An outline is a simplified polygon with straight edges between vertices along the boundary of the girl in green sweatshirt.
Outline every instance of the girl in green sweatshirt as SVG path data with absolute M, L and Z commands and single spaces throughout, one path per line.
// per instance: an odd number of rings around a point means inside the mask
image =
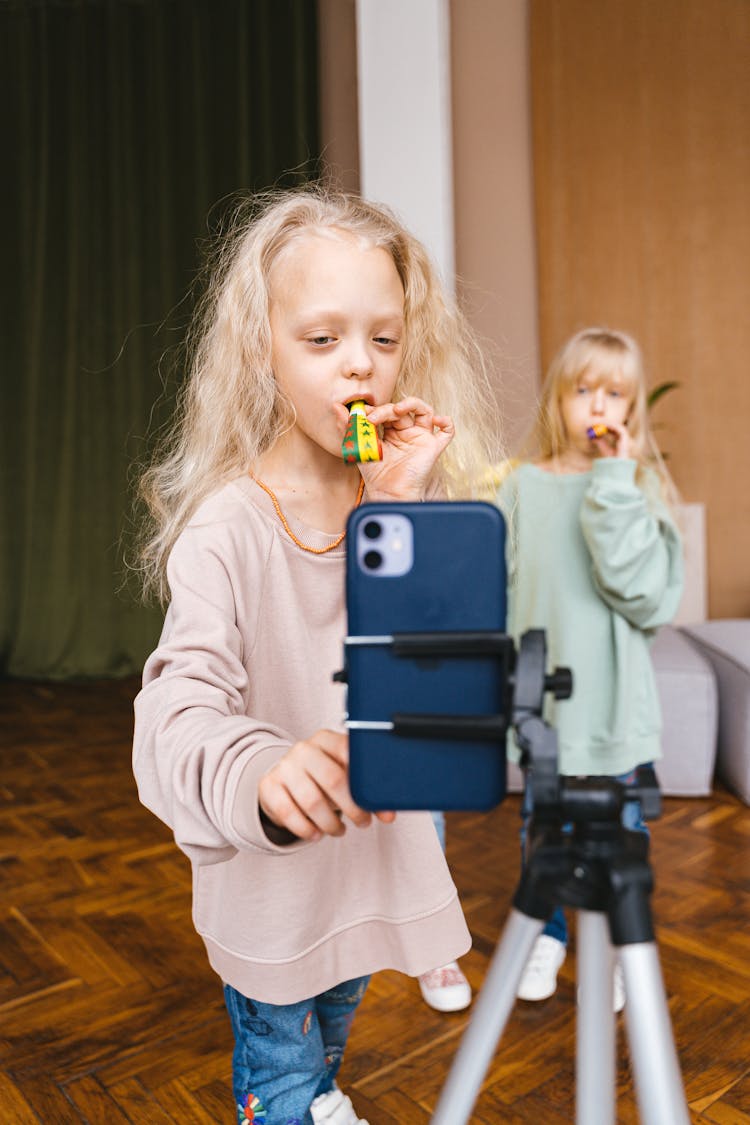
M 646 383 L 639 347 L 627 334 L 602 328 L 588 328 L 574 335 L 554 358 L 544 385 L 533 436 L 534 456 L 515 465 L 502 481 L 496 497 L 509 525 L 509 630 L 516 638 L 532 627 L 546 630 L 549 665 L 571 667 L 575 689 L 570 700 L 549 702 L 546 717 L 559 733 L 559 773 L 566 776 L 609 775 L 627 781 L 638 766 L 660 759 L 660 712 L 649 648 L 655 629 L 673 619 L 682 592 L 682 549 L 669 508 L 671 481 L 648 428 Z M 542 1000 L 553 994 L 566 949 L 567 931 L 564 913 L 558 908 L 534 946 L 517 993 L 526 1000 Z M 627 802 L 622 816 L 630 828 L 644 827 L 637 803 Z M 624 1006 L 624 994 L 616 975 L 615 1009 Z M 508 755 L 518 761 L 518 749 L 512 744 Z

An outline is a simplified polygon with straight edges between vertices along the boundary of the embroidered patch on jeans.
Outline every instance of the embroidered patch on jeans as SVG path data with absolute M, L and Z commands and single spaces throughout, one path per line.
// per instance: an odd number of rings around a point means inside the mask
M 246 1001 L 246 1008 L 247 1016 L 240 1014 L 239 1021 L 242 1027 L 247 1030 L 258 1036 L 267 1036 L 271 1034 L 272 1030 L 271 1025 L 265 1020 L 258 1016 L 258 1009 L 252 1001 L 248 999 Z
M 266 1111 L 259 1099 L 254 1094 L 250 1093 L 246 1097 L 244 1106 L 238 1103 L 237 1107 L 238 1113 L 238 1125 L 266 1125 L 268 1119 Z
M 312 1018 L 313 1014 L 311 1009 L 305 1016 L 302 1026 L 302 1033 L 304 1037 L 309 1033 L 312 1023 Z

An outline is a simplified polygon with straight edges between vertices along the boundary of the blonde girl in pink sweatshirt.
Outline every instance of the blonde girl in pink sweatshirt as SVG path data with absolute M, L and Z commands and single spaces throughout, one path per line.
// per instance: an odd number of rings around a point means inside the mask
M 444 291 L 423 248 L 386 208 L 316 188 L 248 200 L 223 236 L 189 337 L 190 367 L 173 429 L 140 485 L 150 515 L 141 553 L 145 584 L 169 604 L 161 640 L 146 665 L 135 711 L 134 769 L 142 802 L 167 824 L 194 867 L 194 922 L 223 986 L 235 1037 L 233 1083 L 239 1123 L 348 1125 L 362 1120 L 335 1081 L 354 1013 L 371 973 L 390 967 L 415 977 L 451 963 L 471 945 L 460 905 L 429 813 L 371 814 L 354 805 L 348 786 L 343 688 L 331 680 L 343 656 L 346 516 L 362 500 L 414 500 L 476 494 L 483 467 L 498 453 L 483 359 L 461 315 Z M 382 438 L 383 460 L 351 467 L 343 462 L 341 448 L 351 400 L 362 399 Z

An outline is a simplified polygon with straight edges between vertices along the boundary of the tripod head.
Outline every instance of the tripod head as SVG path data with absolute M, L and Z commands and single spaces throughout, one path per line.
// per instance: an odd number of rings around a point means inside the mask
M 510 714 L 521 756 L 520 764 L 532 781 L 534 808 L 553 809 L 559 804 L 562 784 L 558 771 L 558 745 L 556 731 L 542 719 L 545 694 L 550 693 L 557 699 L 568 699 L 573 692 L 573 677 L 569 668 L 558 668 L 549 676 L 546 671 L 546 639 L 543 630 L 530 630 L 521 637 L 510 685 Z
M 625 799 L 640 801 L 643 819 L 655 819 L 661 812 L 660 792 L 653 767 L 638 767 L 636 784 L 627 786 L 627 795 L 623 784 L 610 777 L 564 778 L 559 774 L 557 733 L 541 718 L 545 694 L 550 693 L 557 699 L 568 699 L 574 690 L 571 669 L 557 667 L 552 674 L 546 674 L 546 642 L 543 630 L 531 630 L 521 637 L 513 684 L 512 722 L 521 754 L 520 765 L 526 770 L 531 786 L 531 801 L 537 823 L 550 820 L 576 823 L 619 822 Z
M 524 633 L 517 647 L 507 633 L 489 632 L 397 634 L 387 640 L 395 654 L 406 659 L 493 656 L 499 659 L 499 673 L 504 679 L 504 714 L 484 716 L 396 713 L 392 717 L 393 734 L 411 737 L 503 742 L 508 729 L 512 725 L 521 754 L 520 765 L 526 774 L 536 823 L 554 822 L 597 823 L 619 822 L 625 800 L 639 800 L 644 819 L 655 819 L 661 812 L 660 790 L 652 767 L 638 767 L 637 784 L 626 787 L 612 777 L 565 778 L 559 774 L 558 733 L 543 717 L 545 697 L 549 694 L 559 701 L 570 697 L 574 688 L 572 670 L 561 666 L 548 673 L 545 631 L 536 629 Z

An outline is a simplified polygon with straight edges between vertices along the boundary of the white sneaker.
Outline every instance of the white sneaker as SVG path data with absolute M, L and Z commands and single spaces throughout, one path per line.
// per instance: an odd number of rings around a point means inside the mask
M 417 978 L 422 995 L 426 1003 L 435 1010 L 445 1012 L 462 1010 L 470 1005 L 472 997 L 470 984 L 455 961 L 421 975 Z
M 621 1012 L 625 1008 L 626 998 L 624 975 L 622 965 L 617 961 L 614 970 L 613 1009 L 615 1013 Z
M 613 977 L 613 1009 L 614 1013 L 619 1013 L 624 1009 L 626 1001 L 625 987 L 623 970 L 619 961 L 615 962 Z
M 557 974 L 566 957 L 566 946 L 556 938 L 543 934 L 537 938 L 532 949 L 520 981 L 517 992 L 518 998 L 530 1001 L 537 1001 L 545 999 L 553 995 L 557 986 Z
M 332 1090 L 315 1098 L 310 1107 L 310 1112 L 315 1125 L 368 1125 L 367 1121 L 358 1117 L 350 1099 L 335 1084 Z

